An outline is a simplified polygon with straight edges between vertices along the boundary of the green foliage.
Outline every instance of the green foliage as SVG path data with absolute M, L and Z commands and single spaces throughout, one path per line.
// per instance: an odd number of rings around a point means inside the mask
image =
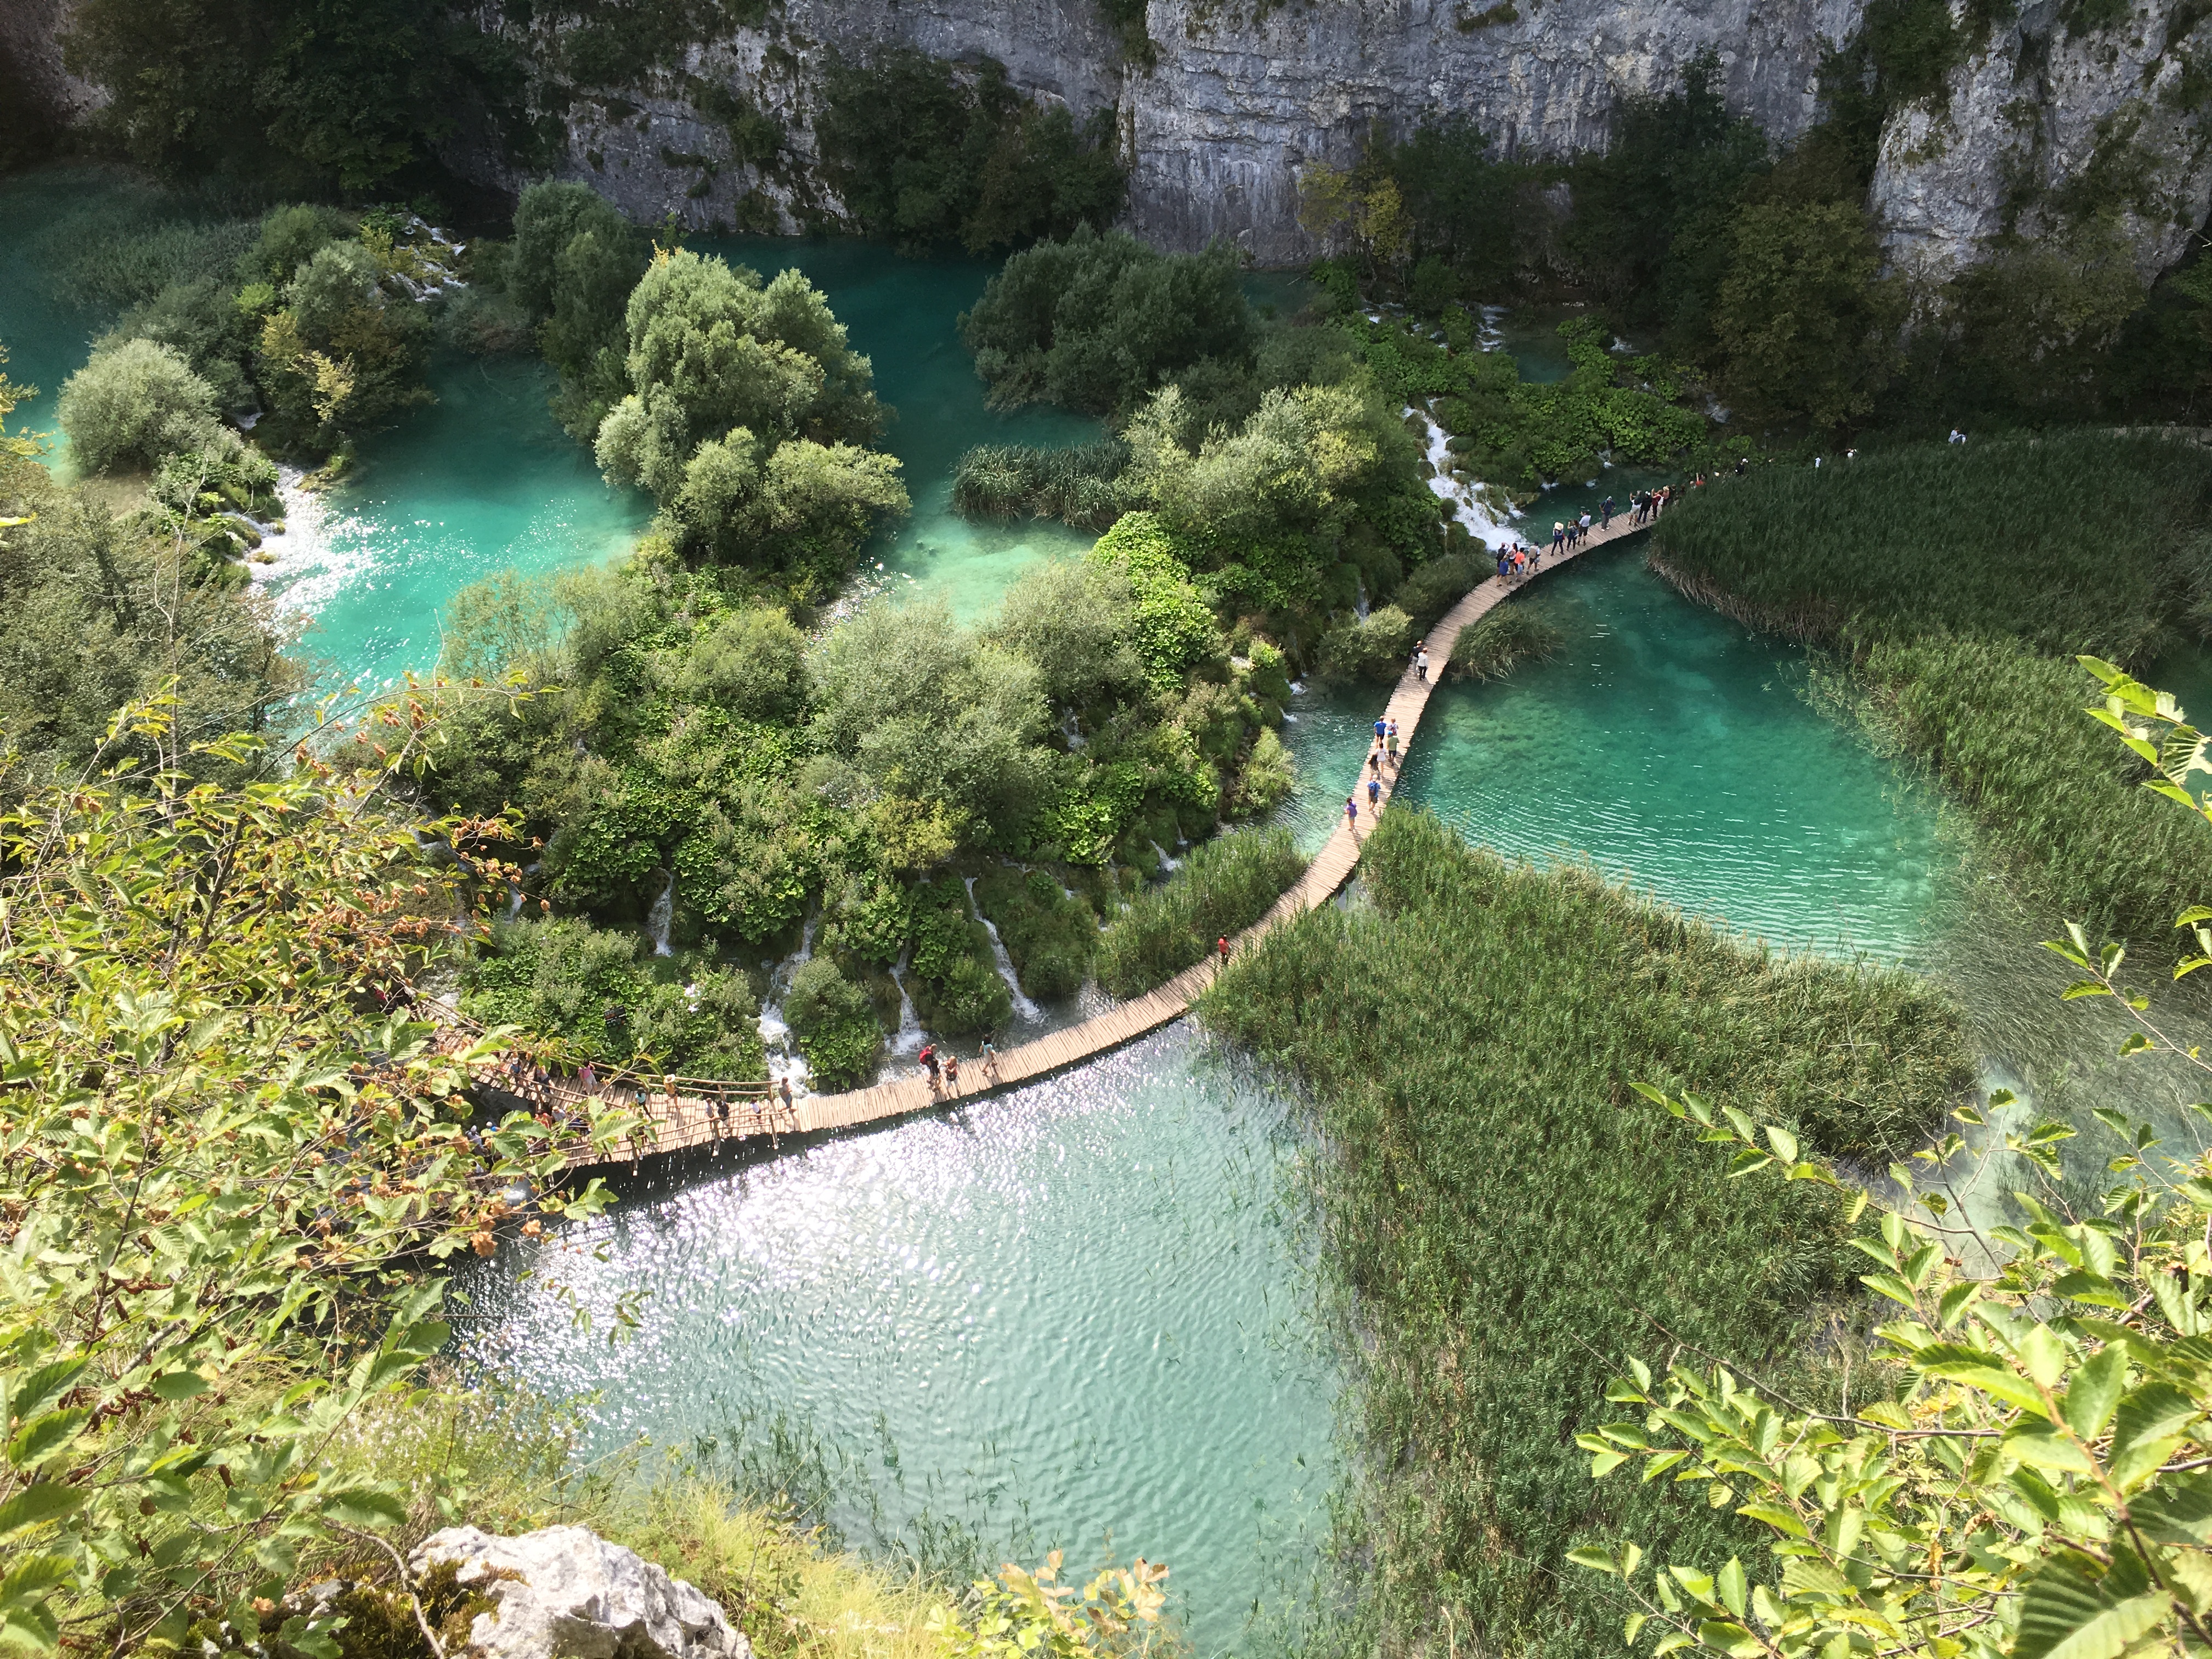
M 104 472 L 121 464 L 150 467 L 171 452 L 197 447 L 213 441 L 217 399 L 214 390 L 174 350 L 146 340 L 133 339 L 97 353 L 64 384 L 57 415 L 81 465 L 88 473 Z
M 1278 828 L 1232 832 L 1196 848 L 1165 884 L 1140 891 L 1126 909 L 1112 919 L 1098 942 L 1099 983 L 1118 998 L 1140 995 L 1207 957 L 1221 935 L 1234 937 L 1261 917 L 1304 873 L 1308 860 L 1296 850 L 1288 830 Z
M 1468 848 L 1431 817 L 1391 808 L 1367 841 L 1362 868 L 1372 907 L 1320 907 L 1245 952 L 1200 1005 L 1209 1026 L 1292 1069 L 1310 1099 L 1317 1155 L 1304 1165 L 1348 1382 L 1349 1443 L 1383 1449 L 1341 1506 L 1335 1549 L 1349 1602 L 1326 1650 L 1387 1652 L 1449 1627 L 1505 1650 L 1566 1656 L 1617 1652 L 1620 1629 L 1595 1581 L 1563 1574 L 1568 1549 L 1599 1528 L 1631 1531 L 1676 1559 L 1723 1559 L 1751 1533 L 1735 1516 L 1682 1502 L 1668 1483 L 1577 1492 L 1571 1435 L 1609 1416 L 1598 1395 L 1622 1347 L 1672 1342 L 1765 1357 L 1793 1340 L 1808 1301 L 1848 1283 L 1839 1229 L 1795 1192 L 1734 1184 L 1708 1152 L 1626 1105 L 1630 1079 L 1650 1078 L 1790 1125 L 1826 1150 L 1873 1159 L 1916 1146 L 1975 1076 L 1958 1012 L 1921 981 L 1899 972 L 1777 956 L 1657 908 L 1575 868 L 1531 869 Z
M 269 409 L 268 439 L 281 448 L 325 453 L 346 438 L 387 423 L 404 411 L 432 400 L 422 378 L 433 331 L 425 310 L 392 284 L 365 234 L 362 240 L 324 240 L 295 267 L 289 280 L 271 288 L 240 289 L 238 302 L 253 312 L 259 320 L 254 376 Z
M 1263 728 L 1258 732 L 1239 772 L 1234 815 L 1245 819 L 1263 817 L 1289 798 L 1296 786 L 1297 770 L 1293 757 L 1273 728 Z
M 514 216 L 514 238 L 505 270 L 506 290 L 538 326 L 540 350 L 562 377 L 555 411 L 565 428 L 578 437 L 592 437 L 609 410 L 631 389 L 627 371 L 629 298 L 647 269 L 650 251 L 646 239 L 586 185 L 544 180 L 523 191 Z
M 1097 531 L 1108 528 L 1122 510 L 1117 482 L 1130 457 L 1127 445 L 1109 439 L 1067 448 L 1042 448 L 1030 446 L 988 444 L 975 446 L 963 454 L 954 471 L 951 499 L 955 510 L 971 517 L 1008 518 L 1023 514 L 1054 518 L 1077 527 Z
M 202 176 L 225 171 L 270 179 L 283 190 L 365 193 L 429 162 L 434 145 L 453 131 L 456 112 L 474 100 L 509 131 L 519 120 L 507 53 L 463 13 L 415 0 L 276 0 L 245 9 L 218 0 L 94 0 L 73 10 L 64 46 L 72 70 L 108 92 L 96 124 L 137 162 L 171 177 Z
M 1053 562 L 1033 568 L 1007 591 L 988 638 L 1019 653 L 1039 667 L 1047 696 L 1055 707 L 1081 710 L 1134 690 L 1144 683 L 1147 667 L 1132 641 L 1139 592 L 1128 568 L 1106 562 L 1107 558 L 1075 562 Z
M 641 486 L 653 493 L 680 547 L 697 558 L 783 569 L 795 588 L 811 594 L 842 578 L 876 521 L 908 510 L 896 459 L 863 447 L 878 436 L 884 416 L 873 394 L 869 360 L 854 352 L 821 295 L 795 270 L 764 285 L 754 270 L 682 251 L 656 257 L 627 301 L 629 392 L 599 426 L 595 453 L 610 481 Z
M 1832 430 L 1869 413 L 1889 379 L 1905 302 L 1900 283 L 1881 277 L 1884 258 L 1863 212 L 1852 204 L 1837 203 L 1802 206 L 1752 204 L 1735 216 L 1731 263 L 1721 289 L 1715 323 L 1731 390 L 1756 409 L 1784 418 L 1802 416 L 1820 429 Z
M 539 4 L 521 9 L 520 18 L 546 25 L 556 45 L 556 64 L 569 79 L 585 85 L 634 88 L 654 70 L 673 70 L 684 67 L 687 48 L 727 40 L 738 28 L 758 27 L 769 14 L 769 0 L 542 0 Z
M 1190 580 L 1190 568 L 1179 556 L 1176 541 L 1155 514 L 1133 512 L 1122 517 L 1093 547 L 1087 559 L 1124 578 L 1133 598 L 1130 644 L 1153 684 L 1164 689 L 1179 684 L 1186 671 L 1214 647 L 1218 635 L 1210 609 Z
M 1393 603 L 1408 616 L 1417 634 L 1425 635 L 1449 610 L 1493 571 L 1471 555 L 1454 554 L 1434 558 L 1409 574 L 1393 596 Z
M 1255 344 L 1255 327 L 1242 293 L 1236 252 L 1224 243 L 1195 255 L 1159 255 L 1122 231 L 1097 234 L 1086 226 L 1059 240 L 1046 240 L 1010 258 L 959 325 L 995 408 L 1043 400 L 1100 414 L 1132 409 L 1159 386 L 1206 358 L 1249 362 Z
M 818 1085 L 828 1088 L 848 1087 L 865 1083 L 872 1076 L 880 1059 L 883 1037 L 865 989 L 845 978 L 830 958 L 817 955 L 796 969 L 782 1008 Z
M 765 1077 L 765 1054 L 757 1025 L 759 1006 L 743 974 L 682 958 L 644 957 L 637 934 L 598 929 L 578 919 L 497 923 L 464 975 L 463 1011 L 485 1025 L 514 1025 L 558 1042 L 570 1060 L 692 1077 L 748 1081 Z
M 1566 640 L 1556 612 L 1538 600 L 1521 599 L 1496 606 L 1458 635 L 1449 662 L 1453 678 L 1486 681 L 1504 678 L 1524 661 L 1547 661 L 1558 654 Z
M 1316 653 L 1320 669 L 1329 678 L 1340 681 L 1360 680 L 1380 684 L 1394 684 L 1403 675 L 1416 638 L 1412 619 L 1405 611 L 1386 605 L 1374 608 L 1364 619 L 1348 619 L 1323 636 Z
M 1011 1562 L 1001 1568 L 997 1583 L 978 1579 L 972 1587 L 972 1614 L 966 1617 L 939 1613 L 931 1627 L 946 1640 L 947 1659 L 1139 1659 L 1168 1640 L 1159 1626 L 1166 1598 L 1159 1586 L 1169 1569 L 1139 1558 L 1130 1569 L 1106 1567 L 1080 1590 L 1057 1582 L 1063 1556 L 1054 1550 L 1034 1575 Z
M 9 1642 L 48 1651 L 64 1623 L 96 1622 L 119 1643 L 182 1644 L 195 1609 L 238 1607 L 285 1586 L 306 1549 L 337 1533 L 388 1532 L 406 1515 L 392 1486 L 334 1459 L 332 1442 L 368 1409 L 404 1394 L 450 1334 L 436 1318 L 441 1265 L 459 1250 L 489 1251 L 518 1183 L 544 1213 L 593 1214 L 603 1194 L 557 1183 L 565 1162 L 527 1117 L 471 1126 L 465 1066 L 497 1047 L 441 1053 L 428 1026 L 362 1012 L 448 933 L 481 859 L 476 827 L 447 821 L 422 840 L 378 815 L 376 773 L 351 778 L 306 766 L 283 781 L 226 787 L 131 767 L 31 799 L 4 823 L 9 934 L 0 1034 L 14 1087 L 0 1135 L 11 1270 L 0 1323 L 0 1389 L 14 1432 L 0 1470 L 1 1621 Z M 328 1621 L 299 1613 L 283 1623 L 288 1645 L 326 1651 Z M 163 711 L 139 706 L 116 722 L 166 746 Z M 228 738 L 217 747 L 246 770 L 251 744 Z M 603 1146 L 624 1127 L 612 1118 L 594 1127 Z M 426 849 L 442 842 L 459 858 L 433 864 Z M 180 856 L 205 878 L 178 879 Z
M 977 254 L 1104 226 L 1119 214 L 1126 176 L 1113 149 L 1113 111 L 1105 108 L 1079 131 L 1065 106 L 1041 109 L 1008 85 L 1003 64 L 987 58 L 971 70 L 907 48 L 891 48 L 860 63 L 833 55 L 823 79 L 827 100 L 816 125 L 827 176 L 860 230 L 917 248 L 955 239 Z
M 169 690 L 174 763 L 202 776 L 235 776 L 228 764 L 195 747 L 234 730 L 272 735 L 283 729 L 290 703 L 305 688 L 305 677 L 247 598 L 219 583 L 192 581 L 195 555 L 190 543 L 149 515 L 115 516 L 86 495 L 59 486 L 36 460 L 0 453 L 0 520 L 21 520 L 1 533 L 0 594 L 10 622 L 0 634 L 0 734 L 22 763 L 0 783 L 0 799 L 13 800 L 54 769 L 81 768 L 100 749 L 116 709 Z M 154 753 L 150 738 L 126 732 L 122 750 L 144 759 Z
M 1072 995 L 1085 979 L 1098 936 L 1098 915 L 1085 898 L 1069 894 L 1050 872 L 1000 865 L 988 869 L 975 878 L 972 893 L 978 911 L 996 927 L 1024 993 L 1034 998 L 1056 1000 Z

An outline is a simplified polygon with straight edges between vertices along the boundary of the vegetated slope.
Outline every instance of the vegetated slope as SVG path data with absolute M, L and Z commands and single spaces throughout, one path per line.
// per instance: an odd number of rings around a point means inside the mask
M 1972 1079 L 1958 1013 L 1942 995 L 1905 973 L 1771 955 L 1567 868 L 1540 871 L 1467 848 L 1434 817 L 1392 807 L 1370 841 L 1363 866 L 1374 908 L 1322 908 L 1261 943 L 1200 1005 L 1209 1025 L 1291 1066 L 1308 1086 L 1321 1135 L 1307 1175 L 1352 1388 L 1347 1422 L 1367 1483 L 1342 1510 L 1335 1548 L 1358 1587 L 1337 1647 L 1366 1655 L 1430 1644 L 1449 1625 L 1461 1650 L 1571 1656 L 1618 1651 L 1620 1620 L 1595 1578 L 1567 1571 L 1564 1554 L 1579 1540 L 1632 1534 L 1665 1559 L 1725 1560 L 1742 1525 L 1673 1483 L 1593 1486 L 1572 1434 L 1611 1414 L 1601 1389 L 1626 1355 L 1680 1340 L 1748 1361 L 1794 1352 L 1809 1308 L 1851 1283 L 1832 1209 L 1800 1188 L 1727 1181 L 1724 1158 L 1631 1097 L 1632 1081 L 1692 1088 L 1759 1118 L 1791 1120 L 1822 1150 L 1877 1159 L 1914 1142 Z
M 2141 668 L 2162 649 L 2212 623 L 2212 453 L 2178 437 L 2075 430 L 2044 439 L 1878 453 L 1820 468 L 1763 469 L 1692 495 L 1663 516 L 1653 536 L 1651 565 L 1692 596 L 1751 623 L 1844 651 L 1853 701 L 1879 741 L 1922 760 L 1975 817 L 2030 905 L 2144 945 L 2171 932 L 2174 893 L 2212 891 L 2212 836 L 2201 823 L 2164 811 L 2136 786 L 2143 772 L 2085 715 L 2096 688 L 2070 658 L 2085 653 Z

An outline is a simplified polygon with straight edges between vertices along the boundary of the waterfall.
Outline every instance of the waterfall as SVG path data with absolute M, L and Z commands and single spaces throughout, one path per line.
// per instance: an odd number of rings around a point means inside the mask
M 1044 1018 L 1043 1012 L 1022 989 L 1009 954 L 1004 945 L 995 924 L 977 908 L 975 913 L 988 933 L 998 973 L 1009 989 L 1013 1011 L 1017 1018 L 1025 1024 L 1036 1024 Z M 975 877 L 963 878 L 972 905 Z
M 1085 744 L 1086 739 L 1082 736 L 1075 711 L 1071 708 L 1066 713 L 1060 729 L 1072 751 L 1080 750 Z
M 660 958 L 673 955 L 670 937 L 672 924 L 673 893 L 676 878 L 672 870 L 662 890 L 648 910 L 647 930 L 653 944 L 654 956 Z
M 910 1055 L 917 1053 L 923 1045 L 924 1034 L 906 984 L 904 972 L 908 965 L 908 953 L 902 951 L 899 962 L 890 969 L 890 975 L 900 993 L 899 1024 L 890 1041 L 890 1047 L 892 1055 Z
M 1156 841 L 1150 841 L 1149 844 L 1158 858 L 1160 868 L 1164 872 L 1172 872 L 1180 866 L 1181 860 L 1170 855 Z
M 1370 605 L 1370 599 L 1364 586 L 1364 574 L 1358 578 L 1354 605 L 1356 616 L 1363 623 L 1369 618 Z
M 1517 514 L 1509 504 L 1502 514 L 1492 499 L 1488 485 L 1462 481 L 1452 473 L 1454 457 L 1449 447 L 1449 436 L 1423 406 L 1407 405 L 1403 413 L 1421 422 L 1425 428 L 1427 458 L 1436 471 L 1426 481 L 1430 490 L 1453 507 L 1454 515 L 1474 540 L 1494 550 L 1509 546 L 1520 537 L 1509 521 Z
M 771 974 L 769 992 L 756 1024 L 766 1048 L 769 1083 L 790 1082 L 795 1093 L 805 1093 L 811 1073 L 804 1056 L 798 1050 L 782 1012 L 783 998 L 797 967 L 810 960 L 819 915 L 810 915 L 804 923 L 799 947 L 787 961 L 776 965 Z

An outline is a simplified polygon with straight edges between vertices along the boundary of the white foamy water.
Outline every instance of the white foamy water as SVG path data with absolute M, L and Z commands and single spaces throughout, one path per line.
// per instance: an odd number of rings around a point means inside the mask
M 1425 408 L 1408 404 L 1404 414 L 1419 418 L 1424 428 L 1426 458 L 1434 471 L 1427 481 L 1431 491 L 1453 506 L 1455 517 L 1475 540 L 1494 551 L 1523 539 L 1523 533 L 1510 523 L 1515 513 L 1501 491 L 1476 481 L 1460 479 L 1450 471 L 1456 459 L 1449 449 L 1449 436 Z

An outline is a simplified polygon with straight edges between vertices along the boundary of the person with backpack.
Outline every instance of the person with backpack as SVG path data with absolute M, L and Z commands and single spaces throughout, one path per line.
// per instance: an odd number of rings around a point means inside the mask
M 933 1043 L 925 1043 L 917 1055 L 917 1060 L 926 1070 L 933 1094 L 938 1092 L 939 1079 L 939 1064 Z

